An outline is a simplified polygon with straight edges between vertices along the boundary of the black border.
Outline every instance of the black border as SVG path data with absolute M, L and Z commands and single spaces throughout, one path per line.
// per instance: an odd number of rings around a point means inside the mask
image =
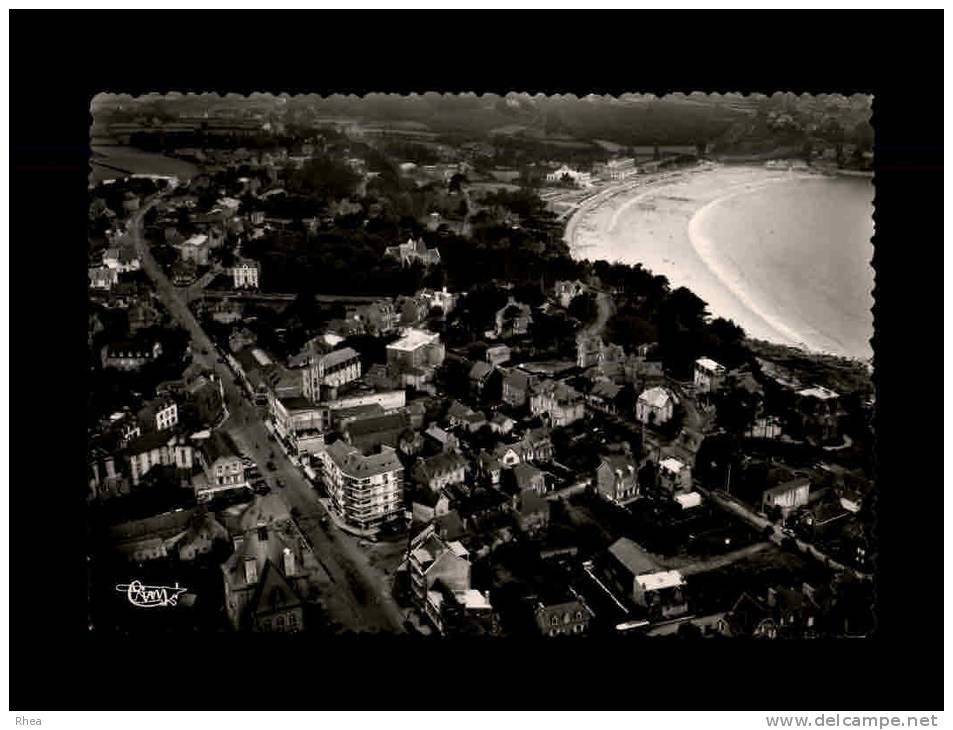
M 320 11 L 17 11 L 10 11 L 12 199 L 11 255 L 10 634 L 10 709 L 613 709 L 942 710 L 942 408 L 940 401 L 942 355 L 942 11 L 669 11 Z M 98 91 L 144 92 L 188 89 L 219 92 L 520 91 L 551 93 L 707 91 L 874 93 L 877 143 L 877 357 L 881 556 L 878 569 L 878 634 L 869 640 L 801 643 L 680 643 L 442 642 L 421 646 L 392 638 L 312 643 L 219 636 L 125 642 L 94 637 L 85 632 L 81 486 L 72 481 L 83 455 L 83 322 L 85 289 L 82 271 L 89 99 Z

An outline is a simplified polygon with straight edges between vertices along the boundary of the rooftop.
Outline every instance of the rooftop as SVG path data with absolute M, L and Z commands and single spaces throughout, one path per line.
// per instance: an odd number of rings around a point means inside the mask
M 523 488 L 532 486 L 534 480 L 543 475 L 539 469 L 527 463 L 518 463 L 511 469 L 515 480 L 518 487 Z
M 798 395 L 805 397 L 810 397 L 822 400 L 827 400 L 839 397 L 838 393 L 832 390 L 819 386 L 816 386 L 798 391 Z
M 405 424 L 405 420 L 403 415 L 399 413 L 394 414 L 374 415 L 369 417 L 359 418 L 349 421 L 345 427 L 350 437 L 365 435 L 396 429 L 398 430 L 404 428 Z
M 669 457 L 659 462 L 659 467 L 663 470 L 675 473 L 680 472 L 686 465 L 679 460 L 673 457 Z
M 660 590 L 682 586 L 685 582 L 684 578 L 680 572 L 676 570 L 672 570 L 637 576 L 636 580 L 644 591 Z
M 439 335 L 438 334 L 414 328 L 407 328 L 400 339 L 388 345 L 387 349 L 403 351 L 415 351 L 421 347 L 439 341 Z
M 208 463 L 211 464 L 222 458 L 238 458 L 238 450 L 230 436 L 220 431 L 213 431 L 209 439 L 203 442 L 202 449 Z
M 481 380 L 490 374 L 493 370 L 493 366 L 486 362 L 475 362 L 469 372 L 469 378 L 476 380 Z
M 326 451 L 328 455 L 342 471 L 352 477 L 363 478 L 379 474 L 401 470 L 402 466 L 394 449 L 387 446 L 382 446 L 380 452 L 367 455 L 362 454 L 359 450 L 347 444 L 343 441 L 338 440 L 327 447 Z
M 299 411 L 314 410 L 318 408 L 318 407 L 306 398 L 298 396 L 284 396 L 277 398 L 286 411 Z
M 799 477 L 784 482 L 768 489 L 764 491 L 764 495 L 780 495 L 801 488 L 810 486 L 810 480 L 805 477 Z
M 254 348 L 251 350 L 251 354 L 260 366 L 265 366 L 269 365 L 273 362 L 264 351 L 259 348 Z
M 672 394 L 664 388 L 660 387 L 653 387 L 640 394 L 638 400 L 652 408 L 663 408 L 669 401 L 673 400 Z
M 359 359 L 359 355 L 353 348 L 346 347 L 341 349 L 332 351 L 322 358 L 323 365 L 327 368 L 355 359 Z
M 696 365 L 710 372 L 724 372 L 725 370 L 724 366 L 707 357 L 702 357 L 696 360 Z
M 635 576 L 656 573 L 659 567 L 651 556 L 632 540 L 622 537 L 609 547 L 609 553 L 624 566 Z

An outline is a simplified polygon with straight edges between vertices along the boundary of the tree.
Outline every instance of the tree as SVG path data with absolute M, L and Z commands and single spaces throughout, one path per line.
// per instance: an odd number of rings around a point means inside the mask
M 599 311 L 595 293 L 590 292 L 586 292 L 573 298 L 569 306 L 568 311 L 569 315 L 577 319 L 585 325 L 592 323 L 597 319 Z
M 687 621 L 680 624 L 677 630 L 676 634 L 678 638 L 687 639 L 693 639 L 702 638 L 703 635 L 701 629 L 695 624 L 690 621 Z
M 728 433 L 737 437 L 743 436 L 753 425 L 758 409 L 758 397 L 744 388 L 734 388 L 713 394 L 712 399 L 716 409 L 716 423 Z
M 448 185 L 448 192 L 452 193 L 461 192 L 462 186 L 468 183 L 467 177 L 461 173 L 455 173 L 451 178 Z
M 184 207 L 178 208 L 177 217 L 177 230 L 184 236 L 190 235 L 194 230 L 194 229 L 188 209 Z
M 349 167 L 339 161 L 327 156 L 320 156 L 306 162 L 303 168 L 290 176 L 287 185 L 289 191 L 301 193 L 310 197 L 324 200 L 344 198 L 350 195 L 359 178 Z
M 614 314 L 608 320 L 606 327 L 606 335 L 608 340 L 618 344 L 630 351 L 642 344 L 657 341 L 658 335 L 655 325 L 633 308 L 629 307 Z

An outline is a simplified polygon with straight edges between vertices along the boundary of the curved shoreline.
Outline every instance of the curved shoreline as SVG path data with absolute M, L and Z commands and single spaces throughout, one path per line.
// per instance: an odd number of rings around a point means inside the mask
M 864 360 L 864 355 L 846 353 L 836 339 L 816 330 L 806 322 L 790 321 L 763 301 L 744 284 L 745 273 L 716 255 L 716 244 L 702 230 L 708 214 L 724 202 L 778 183 L 824 178 L 823 174 L 807 171 L 776 171 L 748 165 L 718 166 L 701 169 L 691 168 L 648 179 L 628 181 L 601 191 L 580 205 L 567 223 L 565 239 L 574 258 L 639 262 L 655 273 L 664 275 L 676 286 L 686 286 L 707 302 L 713 315 L 732 319 L 746 331 L 746 336 L 812 352 Z M 636 204 L 656 195 L 659 205 L 648 208 L 644 230 L 629 232 L 616 230 L 622 217 Z M 596 256 L 589 253 L 594 247 L 600 249 Z M 620 205 L 618 198 L 624 195 L 628 197 Z M 673 186 L 672 195 L 664 194 Z
M 816 350 L 806 344 L 803 334 L 796 331 L 777 317 L 767 313 L 755 303 L 744 287 L 733 284 L 726 268 L 711 252 L 715 245 L 701 230 L 705 216 L 716 207 L 729 200 L 752 191 L 748 189 L 742 191 L 730 193 L 710 201 L 694 213 L 688 223 L 687 230 L 688 239 L 696 253 L 716 279 L 747 309 L 781 337 L 780 344 Z M 762 186 L 772 184 L 766 181 Z

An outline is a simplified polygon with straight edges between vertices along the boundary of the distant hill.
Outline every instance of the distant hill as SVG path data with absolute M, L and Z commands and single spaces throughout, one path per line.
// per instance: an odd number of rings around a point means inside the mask
M 727 151 L 754 146 L 799 144 L 811 139 L 833 142 L 848 142 L 869 146 L 872 141 L 869 97 L 826 96 L 710 94 L 674 94 L 659 98 L 649 95 L 624 95 L 620 97 L 532 96 L 527 94 L 447 95 L 427 93 L 418 95 L 371 94 L 364 97 L 303 95 L 294 97 L 257 94 L 251 96 L 206 94 L 148 95 L 136 98 L 125 95 L 98 95 L 93 101 L 91 110 L 97 127 L 114 122 L 148 121 L 154 124 L 194 117 L 250 118 L 282 121 L 305 127 L 333 118 L 409 132 L 449 135 L 462 140 L 519 137 L 556 143 L 582 142 L 626 146 L 660 144 L 709 144 Z

